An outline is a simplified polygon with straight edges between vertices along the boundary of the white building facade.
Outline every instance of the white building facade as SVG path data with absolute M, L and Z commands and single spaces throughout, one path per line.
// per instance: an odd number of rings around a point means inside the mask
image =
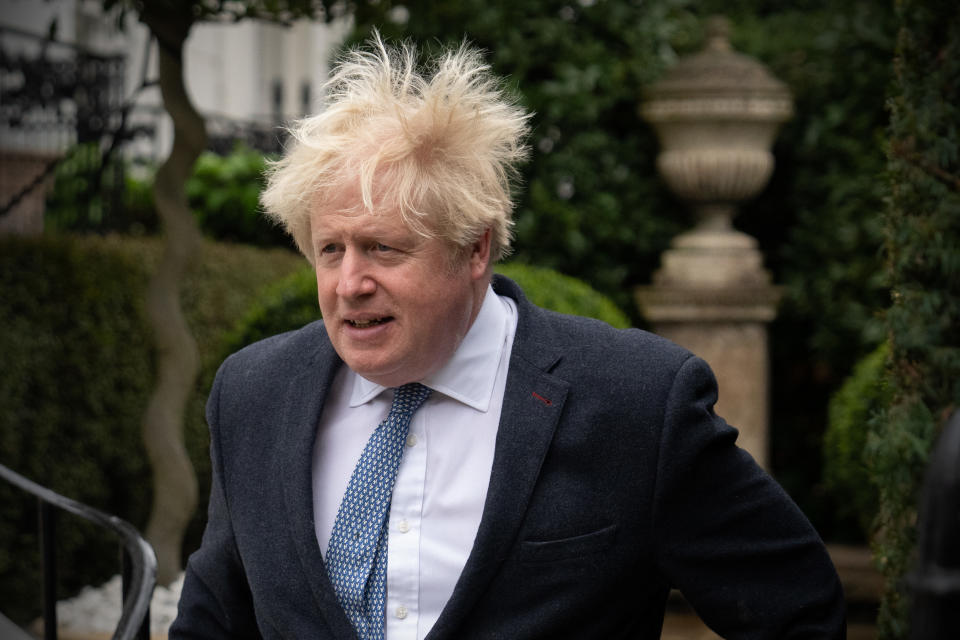
M 233 132 L 255 130 L 279 140 L 282 125 L 316 110 L 320 90 L 327 77 L 330 59 L 350 25 L 345 21 L 328 25 L 321 21 L 299 21 L 290 27 L 253 19 L 238 22 L 196 23 L 188 40 L 184 56 L 185 81 L 194 106 L 207 120 L 211 140 L 220 151 L 229 148 Z M 157 163 L 167 156 L 172 142 L 172 123 L 163 109 L 157 78 L 157 51 L 146 27 L 138 22 L 134 12 L 127 16 L 122 29 L 117 27 L 115 17 L 104 15 L 101 2 L 80 0 L 0 0 L 0 44 L 8 60 L 13 56 L 36 57 L 44 47 L 48 58 L 67 58 L 79 51 L 123 58 L 122 104 L 132 103 L 127 125 L 149 132 L 132 140 L 125 149 L 126 156 Z M 53 136 L 41 120 L 48 116 L 30 116 L 38 120 L 28 127 L 6 118 L 0 124 L 0 207 L 9 201 L 10 195 L 31 180 L 30 175 L 76 142 L 76 133 L 67 128 L 62 135 Z M 17 74 L 5 72 L 0 88 L 0 110 L 17 89 Z M 44 45 L 44 38 L 55 24 L 55 41 L 66 45 Z M 63 100 L 52 111 L 70 114 L 69 100 Z M 0 229 L 10 224 L 5 214 L 0 220 Z M 33 198 L 42 208 L 42 196 Z

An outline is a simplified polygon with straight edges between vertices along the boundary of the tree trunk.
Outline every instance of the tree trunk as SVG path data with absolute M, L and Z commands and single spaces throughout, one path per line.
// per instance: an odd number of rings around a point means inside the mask
M 182 567 L 182 538 L 197 505 L 197 479 L 184 444 L 183 421 L 186 403 L 194 387 L 199 367 L 197 347 L 184 316 L 180 301 L 180 285 L 184 274 L 201 247 L 201 235 L 188 205 L 185 186 L 197 158 L 206 146 L 206 133 L 203 119 L 193 107 L 187 94 L 183 76 L 183 48 L 193 20 L 167 16 L 141 14 L 141 19 L 149 27 L 159 44 L 159 81 L 164 104 L 174 123 L 173 146 L 169 156 L 157 172 L 154 187 L 156 208 L 163 225 L 166 240 L 162 259 L 149 284 L 146 309 L 157 352 L 157 379 L 142 425 L 145 446 L 153 471 L 154 493 L 152 510 L 146 530 L 146 538 L 153 545 L 158 557 L 158 583 L 166 585 L 176 578 Z

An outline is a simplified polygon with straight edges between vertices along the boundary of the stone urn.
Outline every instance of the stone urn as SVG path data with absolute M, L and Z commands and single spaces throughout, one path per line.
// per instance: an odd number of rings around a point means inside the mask
M 674 239 L 673 249 L 703 249 L 710 253 L 755 249 L 755 239 L 733 229 L 732 222 L 739 204 L 757 195 L 768 182 L 774 167 L 774 158 L 770 150 L 779 126 L 792 115 L 792 97 L 786 85 L 772 76 L 761 63 L 732 49 L 728 39 L 729 25 L 725 18 L 713 16 L 708 23 L 706 45 L 702 51 L 683 58 L 658 82 L 648 89 L 639 109 L 641 115 L 656 131 L 662 148 L 657 159 L 658 170 L 670 189 L 696 212 L 698 222 L 694 229 Z M 702 270 L 690 264 L 674 275 L 667 258 L 655 282 L 688 278 L 691 285 L 706 277 L 705 284 L 720 277 L 729 282 L 729 274 L 718 273 L 722 256 L 710 255 L 715 264 Z M 740 274 L 732 274 L 744 283 L 764 281 L 765 274 L 754 259 L 748 259 Z

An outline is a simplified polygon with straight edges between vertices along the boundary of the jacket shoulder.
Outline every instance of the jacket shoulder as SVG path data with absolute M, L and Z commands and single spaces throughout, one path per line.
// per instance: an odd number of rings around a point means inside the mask
M 510 297 L 516 302 L 520 316 L 516 338 L 535 349 L 550 349 L 560 347 L 566 360 L 572 358 L 586 365 L 592 362 L 604 369 L 618 360 L 629 359 L 638 359 L 650 366 L 662 369 L 677 368 L 692 355 L 688 350 L 662 337 L 647 331 L 635 328 L 623 329 L 616 328 L 600 320 L 555 312 L 538 306 L 528 300 L 519 286 L 511 280 L 499 275 L 494 278 L 494 289 L 498 294 Z
M 317 320 L 301 328 L 269 337 L 250 344 L 228 356 L 220 366 L 219 376 L 229 372 L 231 377 L 238 376 L 242 378 L 251 377 L 263 380 L 269 380 L 278 377 L 287 377 L 313 365 L 318 359 L 325 356 L 325 346 L 329 346 L 329 340 L 322 320 Z

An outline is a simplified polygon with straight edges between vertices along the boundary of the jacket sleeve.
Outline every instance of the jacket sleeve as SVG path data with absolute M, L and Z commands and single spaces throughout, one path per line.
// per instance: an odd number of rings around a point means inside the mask
M 215 379 L 207 404 L 207 419 L 211 435 L 212 478 L 207 523 L 200 548 L 189 557 L 177 616 L 169 631 L 169 639 L 260 638 L 255 617 L 251 594 L 235 543 L 229 510 L 225 493 L 220 428 L 218 421 L 221 389 L 226 367 L 222 367 Z
M 727 639 L 752 639 L 845 638 L 845 614 L 842 590 L 835 569 L 818 534 L 789 496 L 746 452 L 735 446 L 737 432 L 712 412 L 718 394 L 715 379 L 707 364 L 692 356 L 679 369 L 667 403 L 657 466 L 658 471 L 654 499 L 654 530 L 661 570 L 715 632 Z

